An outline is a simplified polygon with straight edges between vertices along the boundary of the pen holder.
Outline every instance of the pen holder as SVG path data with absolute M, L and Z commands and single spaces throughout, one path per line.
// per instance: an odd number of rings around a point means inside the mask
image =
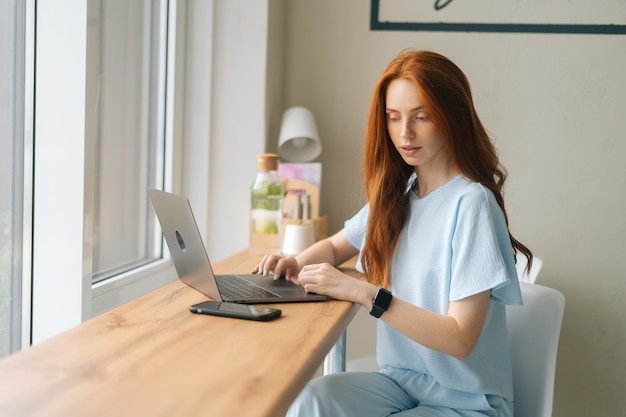
M 285 224 L 281 253 L 289 256 L 298 254 L 310 246 L 315 242 L 315 231 L 312 224 Z

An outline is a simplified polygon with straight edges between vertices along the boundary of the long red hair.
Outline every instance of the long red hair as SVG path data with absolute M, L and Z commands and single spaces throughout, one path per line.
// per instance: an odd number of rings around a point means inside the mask
M 429 111 L 429 117 L 442 134 L 449 160 L 469 180 L 480 183 L 491 191 L 503 212 L 508 226 L 508 219 L 504 204 L 502 190 L 506 177 L 506 171 L 500 163 L 495 148 L 478 117 L 474 107 L 469 82 L 461 70 L 447 58 L 434 52 L 409 50 L 401 53 L 390 62 L 376 85 L 370 105 L 363 160 L 363 170 L 365 190 L 370 209 L 366 241 L 362 251 L 362 265 L 369 282 L 387 287 L 390 281 L 389 271 L 390 263 L 400 232 L 406 219 L 408 199 L 406 193 L 407 182 L 415 168 L 406 164 L 393 145 L 387 129 L 386 118 L 386 92 L 391 81 L 401 78 L 415 83 L 419 90 L 423 104 Z M 532 252 L 509 233 L 514 253 L 521 252 L 528 257 L 528 271 L 532 263 Z

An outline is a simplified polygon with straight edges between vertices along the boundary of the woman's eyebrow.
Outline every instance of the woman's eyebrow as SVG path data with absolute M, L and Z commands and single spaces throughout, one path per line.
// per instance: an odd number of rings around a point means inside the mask
M 410 109 L 409 112 L 425 111 L 425 107 L 421 105 L 420 106 Z M 397 112 L 399 113 L 401 111 L 388 107 L 386 107 L 386 112 Z

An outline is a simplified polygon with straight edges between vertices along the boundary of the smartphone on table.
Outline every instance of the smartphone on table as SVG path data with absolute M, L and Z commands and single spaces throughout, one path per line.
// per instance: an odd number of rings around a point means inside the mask
M 224 302 L 212 301 L 208 301 L 190 306 L 189 308 L 192 313 L 212 315 L 252 320 L 261 321 L 267 321 L 279 317 L 282 310 L 268 307 Z

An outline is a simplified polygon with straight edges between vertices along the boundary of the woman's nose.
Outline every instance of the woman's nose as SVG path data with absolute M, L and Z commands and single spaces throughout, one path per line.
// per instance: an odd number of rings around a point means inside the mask
M 409 121 L 405 121 L 402 126 L 401 132 L 400 132 L 402 137 L 405 138 L 413 138 L 415 134 L 415 133 Z

